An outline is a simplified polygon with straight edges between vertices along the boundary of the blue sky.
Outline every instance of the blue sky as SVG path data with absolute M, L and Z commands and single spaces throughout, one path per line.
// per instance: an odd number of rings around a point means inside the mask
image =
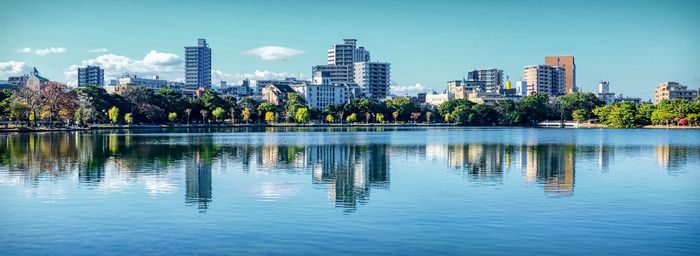
M 157 74 L 170 79 L 181 79 L 183 47 L 196 44 L 197 38 L 207 38 L 213 52 L 214 80 L 238 81 L 245 77 L 254 79 L 301 75 L 308 79 L 312 65 L 325 63 L 327 47 L 346 38 L 357 38 L 359 44 L 371 51 L 373 60 L 392 62 L 392 78 L 396 92 L 414 92 L 418 90 L 444 90 L 447 80 L 461 79 L 469 68 L 492 67 L 503 69 L 513 82 L 521 77 L 523 65 L 544 64 L 544 55 L 572 55 L 576 57 L 578 86 L 592 92 L 600 79 L 609 80 L 613 91 L 636 97 L 651 98 L 656 84 L 668 80 L 680 82 L 693 88 L 700 87 L 700 1 L 368 1 L 54 1 L 2 0 L 0 20 L 0 79 L 24 72 L 35 65 L 47 78 L 75 84 L 75 67 L 87 64 L 99 64 L 105 66 L 109 78 L 126 71 L 147 76 Z

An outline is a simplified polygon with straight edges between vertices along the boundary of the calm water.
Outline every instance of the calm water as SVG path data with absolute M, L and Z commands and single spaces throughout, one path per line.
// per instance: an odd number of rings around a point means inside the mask
M 0 255 L 39 254 L 305 254 L 446 254 L 685 255 L 700 252 L 700 131 L 547 129 L 423 128 L 371 130 L 307 129 L 107 132 L 20 134 L 0 134 Z

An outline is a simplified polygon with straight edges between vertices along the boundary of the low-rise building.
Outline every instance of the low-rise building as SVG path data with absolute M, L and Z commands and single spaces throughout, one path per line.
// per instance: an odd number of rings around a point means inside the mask
M 485 91 L 486 83 L 485 81 L 473 80 L 468 80 L 465 79 L 461 80 L 453 80 L 447 82 L 447 88 L 448 93 L 454 94 L 455 99 L 467 99 L 469 94 L 470 93 L 478 91 Z
M 441 93 L 432 92 L 427 94 L 425 100 L 426 104 L 437 107 L 438 106 L 447 101 L 455 99 L 455 95 L 449 92 Z
M 667 81 L 668 82 L 663 82 L 658 85 L 655 90 L 655 104 L 657 104 L 664 100 L 671 99 L 682 99 L 690 101 L 697 99 L 698 95 L 698 89 L 688 89 L 688 87 L 682 85 L 677 82 L 673 82 Z
M 467 99 L 475 103 L 480 104 L 492 105 L 498 102 L 503 101 L 510 99 L 512 100 L 516 100 L 520 97 L 515 97 L 509 98 L 504 96 L 497 93 L 484 92 L 480 91 L 477 91 L 469 93 Z
M 263 101 L 271 103 L 275 105 L 284 105 L 286 102 L 288 93 L 293 93 L 296 91 L 286 84 L 282 84 L 270 83 L 262 89 L 262 97 Z
M 152 78 L 145 78 L 139 77 L 135 75 L 130 75 L 126 72 L 122 77 L 118 78 L 118 84 L 120 85 L 137 86 L 141 86 L 157 90 L 158 89 L 168 86 L 169 81 L 161 79 L 159 76 L 155 76 Z
M 321 110 L 331 105 L 339 106 L 349 102 L 352 100 L 361 96 L 361 89 L 356 84 L 350 83 L 332 83 L 331 73 L 326 71 L 322 72 L 318 71 L 314 73 L 312 82 L 305 82 L 291 85 L 292 89 L 298 93 L 306 102 L 310 108 Z

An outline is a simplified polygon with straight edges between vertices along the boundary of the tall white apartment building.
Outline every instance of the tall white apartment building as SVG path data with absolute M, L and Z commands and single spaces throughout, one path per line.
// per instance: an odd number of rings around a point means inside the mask
M 524 67 L 523 79 L 527 84 L 527 96 L 537 93 L 541 93 L 555 96 L 565 94 L 565 86 L 566 82 L 565 77 L 565 69 L 559 66 L 539 65 L 532 65 Z
M 380 62 L 356 62 L 354 65 L 354 82 L 361 88 L 364 95 L 367 98 L 378 100 L 383 100 L 389 94 L 390 76 L 390 63 Z
M 342 44 L 334 44 L 328 51 L 328 65 L 352 65 L 356 62 L 366 62 L 370 61 L 370 52 L 363 47 L 357 47 L 357 39 L 343 39 L 344 43 Z

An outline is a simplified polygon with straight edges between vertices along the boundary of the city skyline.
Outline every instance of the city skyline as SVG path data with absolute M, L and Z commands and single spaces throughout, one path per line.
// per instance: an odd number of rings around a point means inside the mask
M 388 15 L 385 21 L 375 22 L 347 17 L 317 21 L 337 5 L 314 1 L 298 3 L 275 2 L 257 3 L 193 2 L 171 7 L 158 2 L 101 3 L 97 5 L 86 5 L 79 1 L 60 3 L 5 1 L 1 4 L 10 12 L 0 19 L 3 33 L 13 37 L 0 43 L 0 80 L 27 73 L 34 67 L 42 71 L 42 76 L 71 84 L 77 83 L 77 67 L 99 64 L 104 69 L 106 82 L 125 72 L 143 75 L 158 75 L 166 79 L 184 80 L 184 46 L 190 46 L 198 38 L 206 38 L 212 50 L 212 83 L 218 85 L 222 79 L 234 85 L 245 77 L 253 80 L 288 77 L 311 78 L 311 67 L 325 62 L 328 48 L 343 38 L 355 38 L 372 51 L 372 60 L 392 62 L 392 94 L 414 94 L 419 91 L 445 91 L 446 81 L 461 79 L 473 68 L 498 68 L 513 82 L 522 79 L 524 66 L 544 64 L 544 56 L 574 55 L 577 64 L 576 84 L 582 91 L 593 92 L 600 80 L 610 81 L 610 91 L 651 100 L 655 86 L 664 81 L 675 81 L 695 89 L 700 83 L 700 77 L 692 71 L 700 62 L 697 57 L 700 52 L 694 44 L 700 37 L 700 30 L 696 25 L 700 18 L 693 16 L 700 5 L 689 1 L 675 1 L 671 4 L 642 2 L 631 5 L 621 2 L 605 3 L 605 9 L 596 9 L 595 4 L 542 2 L 539 6 L 529 6 L 517 2 L 503 1 L 490 5 L 483 3 L 440 2 L 430 6 L 422 6 L 418 1 L 400 4 L 363 2 L 362 10 L 369 14 Z M 157 22 L 132 21 L 122 22 L 116 18 L 104 18 L 108 13 L 129 13 L 128 17 L 150 17 Z M 31 9 L 39 19 L 21 18 L 22 10 Z M 178 20 L 176 14 L 188 11 L 196 22 L 186 19 Z M 528 30 L 528 24 L 547 24 L 548 30 L 538 26 Z M 674 19 L 654 19 L 649 17 L 673 15 Z

